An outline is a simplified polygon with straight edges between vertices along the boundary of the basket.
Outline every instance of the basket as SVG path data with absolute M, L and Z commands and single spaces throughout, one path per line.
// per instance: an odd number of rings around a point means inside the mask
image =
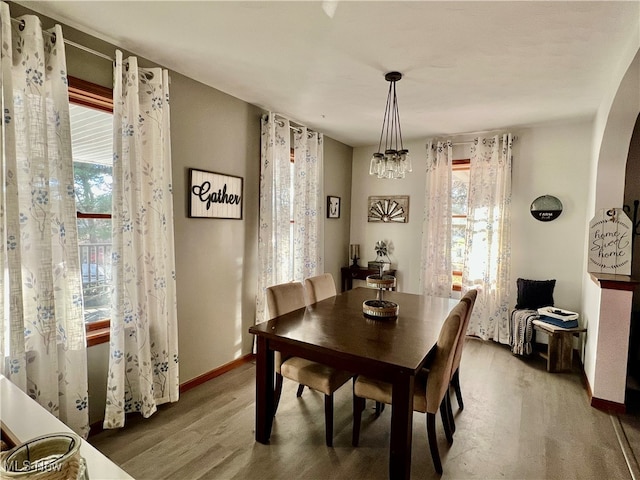
M 88 476 L 85 461 L 80 454 L 81 437 L 73 433 L 56 433 L 37 437 L 15 447 L 4 455 L 0 464 L 0 478 L 5 479 L 34 480 L 88 480 Z
M 396 287 L 396 280 L 395 276 L 389 275 L 370 275 L 366 277 L 367 287 L 379 289 L 390 289 Z
M 399 311 L 399 306 L 393 302 L 382 300 L 367 300 L 363 302 L 363 312 L 365 317 L 371 319 L 396 319 Z

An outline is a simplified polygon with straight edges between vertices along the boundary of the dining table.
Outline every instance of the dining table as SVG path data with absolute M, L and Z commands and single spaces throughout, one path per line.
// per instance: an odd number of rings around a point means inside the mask
M 397 318 L 372 319 L 363 315 L 363 301 L 375 299 L 378 292 L 370 288 L 359 287 L 253 326 L 248 331 L 256 336 L 256 411 L 255 440 L 268 445 L 272 429 L 274 412 L 274 351 L 280 351 L 284 357 L 296 356 L 392 384 L 392 396 L 389 459 L 389 479 L 410 479 L 411 459 L 414 383 L 416 375 L 426 363 L 436 344 L 441 327 L 448 314 L 457 303 L 455 299 L 391 291 L 384 293 L 384 299 L 399 305 Z

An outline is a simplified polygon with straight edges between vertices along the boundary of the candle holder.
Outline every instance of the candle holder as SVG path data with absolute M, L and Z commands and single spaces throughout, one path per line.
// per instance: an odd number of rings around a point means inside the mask
M 351 268 L 359 268 L 358 261 L 360 257 L 359 256 L 359 244 L 350 244 L 349 251 L 349 256 L 350 260 L 352 260 Z

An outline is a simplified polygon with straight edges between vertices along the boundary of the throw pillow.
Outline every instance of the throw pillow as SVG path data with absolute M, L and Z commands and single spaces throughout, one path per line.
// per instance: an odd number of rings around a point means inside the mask
M 554 305 L 553 293 L 556 281 L 555 279 L 551 280 L 534 280 L 517 278 L 517 300 L 516 309 L 530 309 L 535 310 L 542 307 Z

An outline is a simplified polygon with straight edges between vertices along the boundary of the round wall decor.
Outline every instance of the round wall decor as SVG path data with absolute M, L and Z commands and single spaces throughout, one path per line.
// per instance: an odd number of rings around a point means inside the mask
M 533 217 L 540 221 L 551 221 L 557 218 L 562 213 L 563 207 L 561 202 L 557 197 L 549 195 L 544 195 L 535 199 L 531 204 L 530 211 Z

